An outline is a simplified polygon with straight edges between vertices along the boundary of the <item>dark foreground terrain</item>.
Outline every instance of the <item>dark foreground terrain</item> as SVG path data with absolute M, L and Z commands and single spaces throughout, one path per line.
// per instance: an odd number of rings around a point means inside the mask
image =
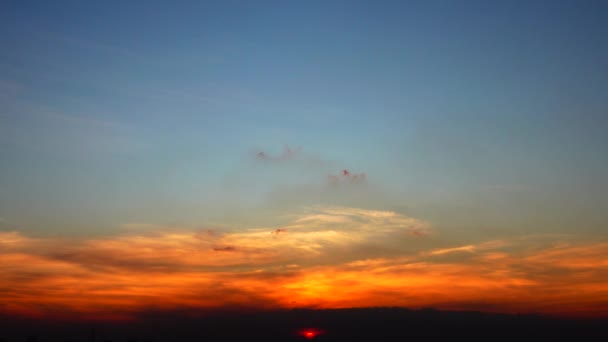
M 126 323 L 56 322 L 30 320 L 0 317 L 0 342 L 14 342 L 80 341 L 85 342 L 208 341 L 347 341 L 360 340 L 379 341 L 434 340 L 480 339 L 489 341 L 500 339 L 599 341 L 608 341 L 608 320 L 587 320 L 559 319 L 528 315 L 508 315 L 473 312 L 458 312 L 438 311 L 430 309 L 412 310 L 397 308 L 370 308 L 364 309 L 320 310 L 296 310 L 233 314 L 219 314 L 195 317 L 181 313 L 148 315 L 137 322 Z

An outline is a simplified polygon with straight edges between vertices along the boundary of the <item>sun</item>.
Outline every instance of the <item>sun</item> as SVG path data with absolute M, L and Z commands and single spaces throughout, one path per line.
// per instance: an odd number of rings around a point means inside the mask
M 313 339 L 319 335 L 322 334 L 323 331 L 319 329 L 313 328 L 305 328 L 307 329 L 303 329 L 298 332 L 299 335 L 304 337 L 307 339 Z

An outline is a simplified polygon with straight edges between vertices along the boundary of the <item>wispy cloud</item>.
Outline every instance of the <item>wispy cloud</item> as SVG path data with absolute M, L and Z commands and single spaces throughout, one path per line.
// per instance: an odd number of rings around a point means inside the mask
M 277 155 L 273 155 L 269 153 L 264 151 L 260 151 L 255 154 L 256 159 L 260 161 L 266 162 L 270 162 L 274 161 L 276 162 L 281 161 L 285 161 L 295 159 L 301 156 L 302 148 L 301 146 L 296 147 L 291 149 L 288 145 L 285 145 L 283 152 Z
M 311 171 L 316 169 L 320 170 L 335 166 L 335 162 L 325 159 L 321 156 L 305 149 L 301 146 L 297 146 L 293 147 L 287 144 L 285 144 L 280 152 L 275 152 L 269 149 L 263 148 L 252 148 L 249 152 L 250 158 L 254 160 L 256 163 L 273 165 L 280 164 L 291 164 Z
M 194 269 L 240 265 L 275 265 L 289 261 L 314 259 L 320 257 L 331 258 L 336 248 L 346 249 L 366 244 L 370 240 L 377 243 L 396 238 L 405 238 L 408 231 L 432 231 L 428 223 L 398 213 L 339 207 L 335 208 L 312 208 L 296 217 L 289 223 L 279 228 L 267 227 L 222 231 L 210 229 L 193 231 L 185 229 L 136 223 L 122 225 L 129 228 L 128 233 L 110 238 L 81 240 L 77 242 L 64 240 L 44 240 L 29 238 L 15 232 L 1 233 L 0 246 L 5 249 L 23 250 L 53 259 L 81 263 L 86 266 L 135 269 L 164 269 L 168 271 L 187 268 Z M 230 255 L 214 253 L 219 251 L 231 251 Z
M 432 255 L 440 255 L 457 252 L 474 252 L 475 250 L 475 246 L 471 245 L 467 245 L 465 246 L 449 248 L 434 250 L 429 253 Z
M 328 181 L 330 185 L 334 186 L 345 183 L 355 184 L 359 184 L 365 182 L 368 176 L 364 173 L 354 173 L 346 169 L 342 169 L 338 175 L 332 174 L 328 175 Z

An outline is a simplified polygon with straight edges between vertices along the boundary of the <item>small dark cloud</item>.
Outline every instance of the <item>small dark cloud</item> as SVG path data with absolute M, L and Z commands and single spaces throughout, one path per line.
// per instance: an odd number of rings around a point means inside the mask
M 195 238 L 202 241 L 206 241 L 215 240 L 221 237 L 222 234 L 218 233 L 216 230 L 212 229 L 207 229 L 198 232 L 194 234 L 194 238 Z
M 256 159 L 262 161 L 284 161 L 294 159 L 300 156 L 303 147 L 299 146 L 291 149 L 288 145 L 285 145 L 283 152 L 277 155 L 273 155 L 265 151 L 258 151 L 256 154 Z
M 342 169 L 338 175 L 332 174 L 328 175 L 328 180 L 330 185 L 336 185 L 342 183 L 352 183 L 357 184 L 364 183 L 368 176 L 364 173 L 354 173 L 346 169 Z
M 232 246 L 223 246 L 221 247 L 214 247 L 213 249 L 214 251 L 225 252 L 229 252 L 236 251 L 236 248 Z
M 424 237 L 428 235 L 428 233 L 424 231 L 418 230 L 411 230 L 413 231 L 408 231 L 407 234 L 411 236 L 418 237 Z

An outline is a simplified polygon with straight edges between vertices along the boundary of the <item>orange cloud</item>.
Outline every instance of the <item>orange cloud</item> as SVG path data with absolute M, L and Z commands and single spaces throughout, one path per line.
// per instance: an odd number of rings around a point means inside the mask
M 361 260 L 345 264 L 309 268 L 284 285 L 289 296 L 283 300 L 294 300 L 301 305 L 321 308 L 372 306 L 434 307 L 445 309 L 456 309 L 506 312 L 541 313 L 563 316 L 606 316 L 608 299 L 608 270 L 605 259 L 608 252 L 608 243 L 583 243 L 562 245 L 556 240 L 553 246 L 521 254 L 521 249 L 526 250 L 541 242 L 533 241 L 529 244 L 511 246 L 517 251 L 486 249 L 471 245 L 464 248 L 453 248 L 451 252 L 462 251 L 469 253 L 477 248 L 466 260 L 451 261 L 447 260 L 433 261 L 433 253 L 423 252 L 415 256 Z M 581 256 L 580 250 L 587 251 Z
M 73 241 L 27 237 L 17 232 L 0 232 L 0 312 L 43 317 L 61 317 L 123 319 L 137 317 L 138 313 L 156 310 L 190 309 L 203 311 L 221 308 L 280 308 L 301 307 L 333 308 L 375 306 L 435 307 L 442 309 L 470 309 L 507 312 L 537 312 L 560 315 L 583 316 L 606 316 L 608 299 L 608 242 L 579 240 L 566 236 L 519 237 L 458 246 L 420 250 L 413 249 L 418 239 L 408 240 L 407 232 L 425 230 L 432 232 L 429 224 L 394 212 L 343 208 L 316 208 L 308 211 L 281 228 L 271 229 L 267 227 L 229 232 L 164 230 L 105 238 Z M 356 251 L 371 244 L 391 246 L 382 257 L 362 258 Z M 269 234 L 277 229 L 288 229 L 289 234 Z

